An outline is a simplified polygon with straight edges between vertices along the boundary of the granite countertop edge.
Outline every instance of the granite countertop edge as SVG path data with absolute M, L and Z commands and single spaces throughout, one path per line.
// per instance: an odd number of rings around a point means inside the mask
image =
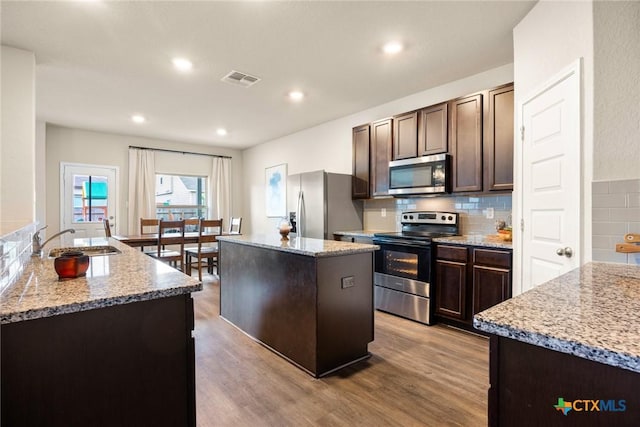
M 64 314 L 68 314 L 102 308 L 110 307 L 132 303 L 152 300 L 162 298 L 175 296 L 202 290 L 202 283 L 197 285 L 166 289 L 148 292 L 94 300 L 28 310 L 24 311 L 5 314 L 0 317 L 0 324 L 5 324 L 37 319 L 51 317 Z
M 504 325 L 499 325 L 475 316 L 473 322 L 474 328 L 488 333 L 515 340 L 547 349 L 572 355 L 589 360 L 640 373 L 640 358 L 622 352 L 598 348 L 574 341 L 570 341 L 539 333 L 524 331 Z
M 229 242 L 243 245 L 269 249 L 277 251 L 319 258 L 339 256 L 372 252 L 380 248 L 376 245 L 335 241 L 307 238 L 292 238 L 287 241 L 283 241 L 275 237 L 268 237 L 260 235 L 254 236 L 223 236 L 217 239 L 223 242 Z
M 476 329 L 502 337 L 508 338 L 593 361 L 640 373 L 640 345 L 635 334 L 639 321 L 636 314 L 640 308 L 640 268 L 634 265 L 590 262 L 586 264 L 503 302 L 474 316 L 473 324 Z
M 513 246 L 512 242 L 488 240 L 486 236 L 480 236 L 480 237 L 468 235 L 461 235 L 463 236 L 439 237 L 433 239 L 433 242 L 440 243 L 444 243 L 458 245 L 493 248 L 507 249 L 512 250 Z
M 63 284 L 59 281 L 53 265 L 53 259 L 47 257 L 39 258 L 30 258 L 24 265 L 20 276 L 0 294 L 0 325 L 55 316 L 186 294 L 202 290 L 202 283 L 159 261 L 153 259 L 132 248 L 113 239 L 97 238 L 74 239 L 74 244 L 57 245 L 61 247 L 76 247 L 113 245 L 123 253 L 112 255 L 91 257 L 91 265 L 96 260 L 98 272 L 95 276 L 88 272 L 86 276 L 71 280 Z M 100 268 L 107 269 L 107 276 Z M 51 246 L 56 246 L 55 241 Z
M 347 236 L 358 237 L 373 238 L 376 233 L 385 233 L 394 232 L 387 230 L 355 230 L 353 231 L 334 231 L 333 233 L 334 235 Z

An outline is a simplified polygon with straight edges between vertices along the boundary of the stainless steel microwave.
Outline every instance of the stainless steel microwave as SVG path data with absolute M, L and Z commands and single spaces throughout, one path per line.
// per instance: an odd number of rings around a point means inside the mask
M 438 155 L 425 156 L 414 158 L 398 160 L 389 162 L 389 194 L 396 196 L 445 193 L 450 192 L 450 168 L 451 162 L 450 155 L 446 154 L 436 154 Z

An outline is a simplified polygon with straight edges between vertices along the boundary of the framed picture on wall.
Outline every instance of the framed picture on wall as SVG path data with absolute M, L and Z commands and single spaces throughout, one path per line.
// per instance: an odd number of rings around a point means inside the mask
M 265 186 L 266 192 L 265 196 L 266 204 L 266 217 L 286 217 L 286 193 L 287 171 L 287 164 L 280 164 L 265 169 Z

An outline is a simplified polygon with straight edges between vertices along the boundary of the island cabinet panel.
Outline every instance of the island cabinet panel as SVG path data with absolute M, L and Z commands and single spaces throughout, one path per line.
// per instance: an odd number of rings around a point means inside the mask
M 189 294 L 174 296 L 1 325 L 2 426 L 123 426 L 128 425 L 179 426 L 195 426 L 195 364 L 193 330 L 193 302 Z
M 448 149 L 448 103 L 443 103 L 423 109 L 418 112 L 418 156 L 446 153 Z
M 450 150 L 453 158 L 452 171 L 452 192 L 483 191 L 482 151 L 483 135 L 483 125 L 482 121 L 483 105 L 482 94 L 475 95 L 451 101 L 450 106 L 451 113 L 450 128 Z
M 487 96 L 488 105 L 486 109 L 485 132 L 483 145 L 484 151 L 485 191 L 492 191 L 513 190 L 514 123 L 514 87 L 512 83 L 495 89 L 489 90 Z
M 388 196 L 389 184 L 389 163 L 392 159 L 393 140 L 392 125 L 392 119 L 384 119 L 371 124 L 371 184 L 371 196 Z
M 411 112 L 393 118 L 393 139 L 394 143 L 393 158 L 395 160 L 417 157 L 418 153 L 417 136 L 418 138 L 418 116 L 417 112 Z
M 488 395 L 489 414 L 489 426 L 593 426 L 610 427 L 638 426 L 640 422 L 640 373 L 620 368 L 496 335 L 490 335 L 490 387 Z M 572 409 L 565 415 L 555 408 L 560 398 L 575 405 L 576 409 Z M 601 400 L 596 406 L 605 405 L 607 410 L 595 410 L 592 401 Z M 585 400 L 589 402 L 575 402 Z
M 317 347 L 318 351 L 317 372 L 322 373 L 331 371 L 338 367 L 348 364 L 354 360 L 367 355 L 366 350 L 369 342 L 374 340 L 373 296 L 372 287 L 373 280 L 372 253 L 337 257 L 318 258 L 317 297 Z M 347 278 L 353 278 L 353 283 L 346 283 Z
M 352 142 L 353 144 L 353 171 L 352 194 L 352 199 L 364 199 L 369 198 L 370 194 L 370 127 L 369 124 L 353 128 Z
M 314 257 L 272 249 L 221 241 L 220 255 L 221 316 L 252 337 L 299 367 L 316 377 L 325 375 L 341 367 L 369 356 L 367 346 L 373 339 L 373 252 L 329 257 Z

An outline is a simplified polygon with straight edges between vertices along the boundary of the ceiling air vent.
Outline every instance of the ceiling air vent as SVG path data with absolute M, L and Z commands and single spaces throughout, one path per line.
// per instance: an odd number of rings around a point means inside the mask
M 260 81 L 261 79 L 255 76 L 249 75 L 238 71 L 232 70 L 231 72 L 224 76 L 221 80 L 228 83 L 245 87 L 249 87 Z

